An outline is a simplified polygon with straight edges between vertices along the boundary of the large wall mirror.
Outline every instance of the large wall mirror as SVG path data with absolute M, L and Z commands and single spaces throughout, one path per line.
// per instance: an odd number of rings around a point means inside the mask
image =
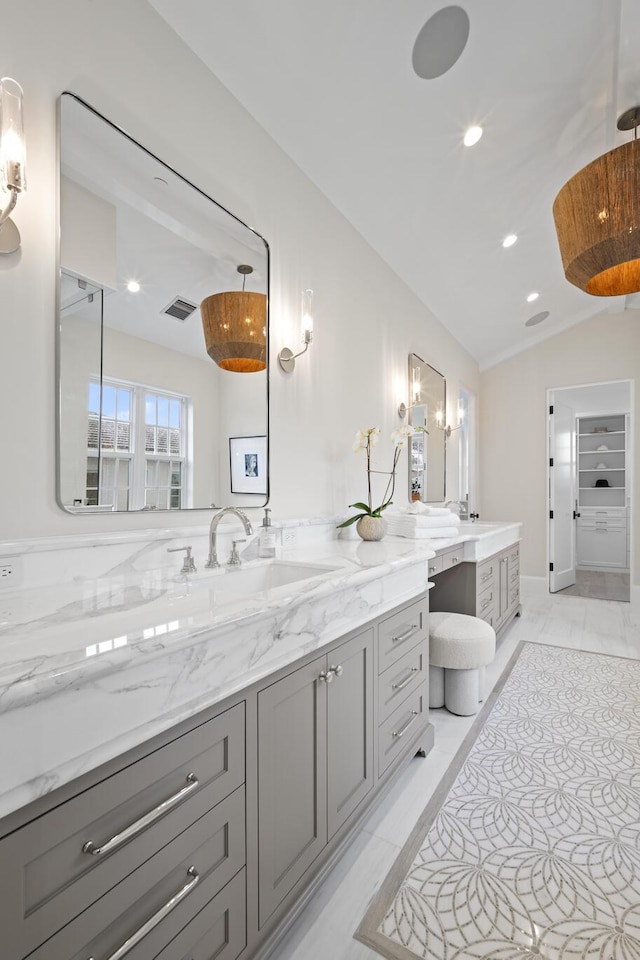
M 445 501 L 446 491 L 446 435 L 443 426 L 446 415 L 446 380 L 441 374 L 417 355 L 410 353 L 408 370 L 410 402 L 409 411 L 409 422 L 412 426 L 424 429 L 411 436 L 409 446 L 409 496 L 412 501 L 435 502 Z
M 58 315 L 58 503 L 72 513 L 202 508 L 222 505 L 261 506 L 268 501 L 268 313 L 269 251 L 265 240 L 76 96 L 65 92 L 60 99 L 60 273 Z

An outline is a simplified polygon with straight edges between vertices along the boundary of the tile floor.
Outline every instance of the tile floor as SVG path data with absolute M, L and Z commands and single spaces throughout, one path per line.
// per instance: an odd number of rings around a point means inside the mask
M 435 746 L 425 760 L 418 758 L 411 761 L 390 792 L 371 815 L 336 869 L 332 872 L 275 952 L 276 960 L 374 960 L 380 955 L 353 939 L 353 933 L 360 922 L 373 895 L 388 872 L 474 721 L 474 717 L 456 717 L 443 710 L 430 711 L 435 728 Z M 487 671 L 487 680 L 491 685 L 497 680 L 518 643 L 522 640 L 640 659 L 640 629 L 631 625 L 629 603 L 547 595 L 523 601 L 523 616 L 513 622 L 499 646 L 495 661 Z
M 630 602 L 630 577 L 629 573 L 614 571 L 576 570 L 576 583 L 558 592 L 556 596 L 575 596 L 596 599 Z

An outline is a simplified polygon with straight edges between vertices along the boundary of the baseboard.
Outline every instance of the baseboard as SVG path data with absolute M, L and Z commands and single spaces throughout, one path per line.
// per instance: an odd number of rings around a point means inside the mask
M 549 594 L 548 577 L 520 576 L 520 589 L 521 599 L 525 600 L 530 598 L 546 596 Z

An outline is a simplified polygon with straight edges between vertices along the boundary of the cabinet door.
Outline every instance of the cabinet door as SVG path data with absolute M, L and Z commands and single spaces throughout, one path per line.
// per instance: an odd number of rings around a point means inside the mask
M 373 787 L 373 630 L 370 629 L 346 642 L 328 656 L 328 670 L 333 670 L 331 683 L 327 684 L 328 752 L 327 758 L 328 838 L 332 837 Z
M 261 927 L 302 875 L 327 843 L 326 754 L 326 683 L 319 680 L 327 664 L 323 656 L 271 685 L 258 694 L 259 886 L 259 922 Z

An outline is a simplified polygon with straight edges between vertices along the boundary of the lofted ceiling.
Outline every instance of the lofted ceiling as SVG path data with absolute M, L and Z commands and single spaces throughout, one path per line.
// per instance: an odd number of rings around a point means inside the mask
M 488 0 L 457 0 L 470 17 L 469 40 L 458 62 L 445 74 L 433 80 L 420 79 L 412 69 L 412 47 L 424 23 L 446 3 L 429 0 L 268 0 L 150 0 L 151 4 L 484 368 L 600 311 L 634 307 L 639 297 L 604 300 L 585 294 L 564 280 L 552 216 L 553 199 L 564 183 L 587 162 L 629 138 L 616 130 L 616 116 L 640 101 L 640 3 L 636 0 Z M 485 132 L 477 145 L 464 148 L 461 137 L 471 124 L 481 124 Z M 525 321 L 541 311 L 550 311 L 546 322 L 525 328 Z M 501 240 L 510 232 L 519 235 L 516 245 L 504 250 Z M 525 298 L 535 290 L 540 297 L 532 304 Z

